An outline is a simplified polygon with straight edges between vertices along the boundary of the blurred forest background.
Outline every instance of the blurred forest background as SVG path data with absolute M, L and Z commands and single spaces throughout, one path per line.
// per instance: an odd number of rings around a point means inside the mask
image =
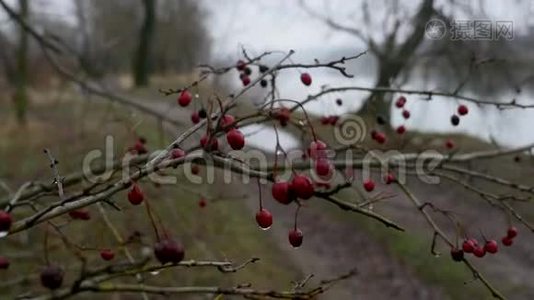
M 449 91 L 500 103 L 517 102 L 531 105 L 534 92 L 534 28 L 530 16 L 534 9 L 533 1 L 342 1 L 88 0 L 6 0 L 0 20 L 0 144 L 0 181 L 5 198 L 26 180 L 49 182 L 52 177 L 41 149 L 49 148 L 55 153 L 65 174 L 79 170 L 85 153 L 103 148 L 106 135 L 115 136 L 115 153 L 123 154 L 138 136 L 146 137 L 152 151 L 169 143 L 180 132 L 191 125 L 190 111 L 176 108 L 175 96 L 166 97 L 159 89 L 180 88 L 199 78 L 198 65 L 233 66 L 244 50 L 257 55 L 265 51 L 296 51 L 295 62 L 329 61 L 367 51 L 365 56 L 348 64 L 347 72 L 357 75 L 352 79 L 342 78 L 332 71 L 315 72 L 312 90 L 295 89 L 299 74 L 289 72 L 278 77 L 279 96 L 300 99 L 327 86 L 345 85 Z M 147 280 L 171 284 L 237 284 L 254 281 L 260 287 L 287 288 L 313 272 L 319 280 L 352 266 L 359 268 L 359 276 L 337 286 L 320 299 L 484 299 L 490 297 L 463 267 L 452 265 L 448 258 L 430 255 L 431 232 L 424 227 L 419 215 L 395 197 L 377 208 L 410 228 L 409 234 L 394 233 L 371 222 L 316 202 L 302 212 L 302 230 L 307 233 L 303 247 L 295 251 L 286 242 L 286 229 L 291 226 L 293 212 L 270 202 L 266 203 L 276 217 L 272 231 L 260 232 L 253 221 L 257 192 L 255 184 L 248 186 L 197 185 L 185 182 L 175 187 L 149 186 L 147 196 L 158 201 L 154 208 L 184 242 L 191 257 L 241 261 L 258 256 L 262 262 L 233 275 L 214 275 L 205 270 L 161 274 Z M 472 113 L 459 129 L 449 126 L 449 112 L 457 103 L 440 98 L 411 105 L 413 116 L 406 124 L 409 132 L 405 140 L 392 140 L 392 145 L 416 151 L 441 148 L 445 139 L 453 136 L 461 151 L 525 145 L 534 142 L 534 114 L 526 110 L 513 111 L 469 105 Z M 512 299 L 534 299 L 534 239 L 526 238 L 500 257 L 490 257 L 479 266 Z M 35 262 L 42 262 L 42 233 L 32 232 L 10 237 L 9 245 L 0 245 L 2 252 L 14 258 L 13 267 L 0 275 L 0 295 L 19 296 L 35 285 Z M 447 183 L 430 187 L 410 181 L 415 191 L 451 209 L 461 210 L 471 226 L 485 228 L 487 235 L 500 231 L 506 222 L 485 203 L 458 186 Z M 367 118 L 380 113 L 393 128 L 402 121 L 392 111 L 393 94 L 352 92 L 331 96 L 324 104 L 311 103 L 310 110 L 315 123 L 325 114 L 359 113 Z M 452 40 L 449 32 L 437 41 L 425 37 L 426 24 L 434 18 L 449 24 L 456 19 L 513 21 L 514 39 L 482 40 Z M 495 171 L 521 183 L 534 176 L 531 157 L 526 155 L 517 163 L 509 156 L 488 164 L 474 164 L 482 172 Z M 195 111 L 207 105 L 207 98 L 215 93 L 225 95 L 242 87 L 235 73 L 213 79 L 195 89 Z M 92 209 L 95 232 L 84 232 L 84 224 L 77 223 L 68 229 L 78 242 L 101 247 L 113 245 L 112 236 L 106 232 L 96 209 Z M 141 212 L 110 212 L 124 237 L 140 230 L 150 241 L 148 225 Z M 250 147 L 273 152 L 273 129 L 258 126 L 251 129 Z M 5 5 L 29 24 L 36 32 L 61 50 L 43 50 L 43 43 L 13 20 Z M 255 86 L 236 111 L 251 111 L 266 92 Z M 54 258 L 68 266 L 69 259 L 58 238 L 52 245 Z M 298 133 L 287 129 L 282 142 L 289 147 L 299 147 Z M 205 210 L 196 205 L 201 197 L 209 200 Z M 534 210 L 524 207 L 526 218 L 534 219 Z M 336 98 L 343 98 L 343 108 L 334 105 Z M 351 190 L 342 193 L 349 200 L 355 192 Z M 280 59 L 266 57 L 266 65 Z M 320 129 L 320 133 L 328 136 L 331 132 Z M 92 294 L 79 298 L 96 299 Z

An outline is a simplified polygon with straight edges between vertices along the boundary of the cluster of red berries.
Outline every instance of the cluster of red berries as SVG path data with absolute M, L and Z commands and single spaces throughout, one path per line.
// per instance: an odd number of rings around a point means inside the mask
M 451 250 L 451 257 L 456 261 L 462 261 L 464 257 L 464 253 L 472 253 L 476 257 L 484 257 L 486 253 L 494 254 L 498 252 L 498 243 L 494 240 L 486 240 L 484 245 L 480 245 L 476 239 L 472 238 L 468 238 L 463 241 L 461 249 L 454 247 Z M 501 239 L 504 246 L 511 246 L 513 243 L 513 239 L 517 236 L 518 232 L 515 227 L 510 227 L 507 231 L 507 235 Z
M 396 100 L 395 105 L 398 109 L 403 109 L 402 111 L 402 115 L 405 120 L 406 118 L 406 120 L 410 118 L 411 114 L 409 110 L 405 109 L 405 106 L 407 101 L 406 97 L 402 96 L 401 96 Z M 406 128 L 405 125 L 401 125 L 396 128 L 396 132 L 400 135 L 404 134 L 406 132 Z
M 454 126 L 458 126 L 460 122 L 460 118 L 459 116 L 463 116 L 467 115 L 469 111 L 467 106 L 462 104 L 458 106 L 457 111 L 458 115 L 457 114 L 453 114 L 451 117 L 451 124 Z
M 226 133 L 226 139 L 230 147 L 234 150 L 241 150 L 245 145 L 245 137 L 242 132 L 235 127 L 235 119 L 232 115 L 224 114 L 221 119 L 221 126 Z M 219 148 L 218 139 L 207 132 L 200 140 L 200 144 L 203 149 L 207 151 L 217 151 Z
M 237 70 L 240 72 L 239 77 L 242 82 L 243 86 L 245 86 L 249 85 L 251 81 L 250 76 L 252 74 L 252 70 L 243 60 L 239 60 L 236 65 Z
M 320 121 L 322 125 L 330 125 L 335 126 L 339 120 L 339 116 L 335 115 L 332 115 L 328 116 L 324 116 L 320 118 Z

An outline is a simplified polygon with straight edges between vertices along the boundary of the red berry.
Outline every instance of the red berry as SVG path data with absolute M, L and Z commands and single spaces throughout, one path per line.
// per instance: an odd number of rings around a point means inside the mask
M 248 75 L 244 75 L 241 80 L 242 80 L 243 87 L 244 86 L 246 86 L 250 84 L 251 80 L 249 76 Z
M 464 252 L 460 249 L 453 247 L 450 252 L 451 254 L 452 259 L 457 262 L 461 262 L 463 260 L 464 256 Z
M 330 121 L 328 116 L 324 116 L 320 118 L 320 121 L 322 125 L 327 125 L 331 122 Z
M 10 265 L 10 264 L 9 260 L 5 257 L 4 256 L 0 256 L 0 269 L 8 269 Z
M 372 192 L 375 188 L 375 184 L 373 180 L 372 179 L 368 179 L 364 181 L 363 185 L 364 189 L 368 192 Z
M 63 281 L 64 273 L 63 269 L 58 266 L 54 265 L 50 265 L 46 267 L 45 267 L 40 274 L 40 276 L 41 284 L 45 287 L 52 290 L 58 289 L 62 285 Z
M 236 66 L 236 67 L 239 71 L 243 71 L 245 69 L 246 65 L 246 63 L 242 60 L 238 60 Z
M 171 152 L 171 158 L 173 159 L 177 159 L 185 156 L 185 151 L 179 148 L 173 148 Z
M 218 142 L 217 138 L 206 135 L 204 135 L 200 140 L 200 144 L 204 150 L 209 151 L 214 151 L 218 150 Z M 209 139 L 209 143 L 208 141 Z
M 462 248 L 465 253 L 472 253 L 474 250 L 476 246 L 475 242 L 473 240 L 469 239 L 466 240 L 465 239 L 462 245 Z
M 312 79 L 309 73 L 302 73 L 300 77 L 302 83 L 307 86 L 310 86 L 312 82 Z
M 314 194 L 314 188 L 312 182 L 308 176 L 304 175 L 295 175 L 292 180 L 291 185 L 291 189 L 295 194 L 298 198 L 305 199 L 310 199 Z
M 289 231 L 288 238 L 289 241 L 292 246 L 296 248 L 301 246 L 303 241 L 303 233 L 297 228 Z
M 323 158 L 319 158 L 321 159 L 316 160 L 315 165 L 315 171 L 317 175 L 322 176 L 326 176 L 331 175 L 332 169 L 332 167 L 330 163 L 327 159 Z
M 507 237 L 512 238 L 512 239 L 516 237 L 518 235 L 518 231 L 516 227 L 510 227 L 507 231 Z
M 376 136 L 378 132 L 374 129 L 372 129 L 370 133 L 372 139 L 376 141 Z
M 402 115 L 405 119 L 409 119 L 411 114 L 410 113 L 408 110 L 403 110 Z
M 335 126 L 337 123 L 339 119 L 339 117 L 335 115 L 329 117 L 329 121 L 330 125 Z
M 110 249 L 104 249 L 100 251 L 100 255 L 103 260 L 108 261 L 112 260 L 115 256 L 115 253 Z
M 493 254 L 498 252 L 498 245 L 496 241 L 494 240 L 488 240 L 484 246 L 485 251 L 489 253 Z
M 309 149 L 309 154 L 312 159 L 326 158 L 327 154 L 327 145 L 323 142 L 319 140 L 316 140 L 311 142 L 308 151 Z
M 179 243 L 172 239 L 167 238 L 161 240 L 155 244 L 154 249 L 154 253 L 158 261 L 162 264 L 171 263 L 176 264 L 183 260 L 185 253 L 184 247 Z
M 12 223 L 12 218 L 10 214 L 9 213 L 2 210 L 0 210 L 0 231 L 2 232 L 9 231 L 10 228 Z
M 376 142 L 380 144 L 384 144 L 386 141 L 386 135 L 384 133 L 380 132 L 376 132 L 375 136 L 374 138 Z
M 228 132 L 226 136 L 227 140 L 228 143 L 233 150 L 239 150 L 243 148 L 245 144 L 245 139 L 244 135 L 240 131 L 236 129 L 233 129 Z
M 485 256 L 486 251 L 484 247 L 477 246 L 473 251 L 473 253 L 475 256 L 480 258 Z
M 136 205 L 138 205 L 143 202 L 144 198 L 144 195 L 142 191 L 138 185 L 134 183 L 132 186 L 131 190 L 128 193 L 128 200 L 131 204 Z
M 198 204 L 200 208 L 204 208 L 207 204 L 207 202 L 205 198 L 201 198 L 198 203 Z
M 183 90 L 182 90 L 178 98 L 178 104 L 183 107 L 185 107 L 189 105 L 192 100 L 192 96 L 190 92 L 186 89 L 185 89 Z
M 265 229 L 269 229 L 271 226 L 273 222 L 272 218 L 272 214 L 267 210 L 266 209 L 262 209 L 258 211 L 256 215 L 256 221 L 260 228 Z
M 285 107 L 283 107 L 274 113 L 274 117 L 280 122 L 281 126 L 286 126 L 290 119 L 291 113 L 291 111 L 287 108 Z
M 273 183 L 271 191 L 273 198 L 280 203 L 284 204 L 288 204 L 292 202 L 293 198 L 289 183 L 285 181 L 281 181 Z
M 235 124 L 235 117 L 231 115 L 227 114 L 226 114 L 221 117 L 221 127 L 227 131 L 233 128 Z
M 445 145 L 446 148 L 449 149 L 453 149 L 455 146 L 454 142 L 452 141 L 454 140 L 448 139 L 447 138 Z
M 399 125 L 401 126 L 397 127 L 396 132 L 401 135 L 405 133 L 406 129 L 404 125 Z
M 397 108 L 403 108 L 406 102 L 406 98 L 404 96 L 400 96 L 396 101 L 395 104 Z
M 199 113 L 195 111 L 191 115 L 191 120 L 193 124 L 196 124 L 200 122 L 200 118 Z
M 395 175 L 393 173 L 389 172 L 388 171 L 388 175 L 387 173 L 385 177 L 385 182 L 386 184 L 390 184 L 394 182 L 395 180 Z
M 145 143 L 141 142 L 143 141 L 138 140 L 134 145 L 133 150 L 135 150 L 137 154 L 141 155 L 144 154 L 148 153 L 148 150 L 146 148 Z
M 512 238 L 508 236 L 504 237 L 503 237 L 501 241 L 504 246 L 511 246 L 513 243 L 513 238 Z
M 468 107 L 465 105 L 460 105 L 458 108 L 458 114 L 461 116 L 463 116 L 468 114 Z
M 69 215 L 72 219 L 77 220 L 90 220 L 91 218 L 90 213 L 88 210 L 84 209 L 79 209 L 75 210 L 69 211 Z

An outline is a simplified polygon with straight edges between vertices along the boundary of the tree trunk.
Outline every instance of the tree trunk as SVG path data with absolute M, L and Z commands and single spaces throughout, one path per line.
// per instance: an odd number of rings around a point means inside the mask
M 19 39 L 17 53 L 17 66 L 15 82 L 15 92 L 13 98 L 15 106 L 15 112 L 17 120 L 20 125 L 24 125 L 26 122 L 26 114 L 28 102 L 26 89 L 27 83 L 27 67 L 28 45 L 28 35 L 22 26 L 19 26 Z M 19 13 L 22 18 L 28 19 L 29 11 L 29 5 L 28 0 L 19 0 Z
M 143 0 L 144 12 L 144 19 L 142 27 L 140 31 L 139 42 L 137 50 L 135 54 L 133 66 L 133 74 L 136 87 L 148 85 L 150 69 L 150 50 L 153 39 L 155 28 L 155 12 L 156 0 Z

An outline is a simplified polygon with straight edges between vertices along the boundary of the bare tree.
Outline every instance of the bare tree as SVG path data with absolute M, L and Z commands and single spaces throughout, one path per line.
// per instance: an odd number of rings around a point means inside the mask
M 26 114 L 28 102 L 27 89 L 26 91 L 27 81 L 27 68 L 28 46 L 28 36 L 26 30 L 19 26 L 19 37 L 17 53 L 17 64 L 15 80 L 16 86 L 13 101 L 14 99 L 16 117 L 19 124 L 24 124 L 26 121 Z M 19 0 L 19 13 L 22 18 L 28 19 L 29 11 L 29 2 L 26 0 Z
M 139 43 L 134 57 L 133 70 L 133 75 L 136 86 L 144 86 L 148 84 L 149 78 L 151 55 L 151 47 L 154 37 L 156 22 L 156 0 L 143 0 L 144 19 L 139 36 Z

